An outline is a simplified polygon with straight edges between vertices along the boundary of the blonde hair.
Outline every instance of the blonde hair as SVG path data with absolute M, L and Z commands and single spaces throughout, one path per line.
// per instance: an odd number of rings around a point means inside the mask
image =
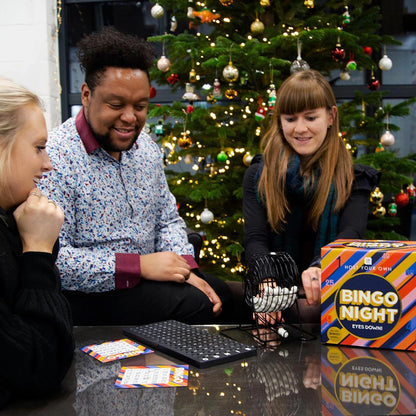
M 285 190 L 286 182 L 286 174 L 289 161 L 296 154 L 283 135 L 280 119 L 281 114 L 293 114 L 318 108 L 325 108 L 330 112 L 336 104 L 336 100 L 330 85 L 323 75 L 313 70 L 296 72 L 284 81 L 277 92 L 275 106 L 271 123 L 261 142 L 264 164 L 258 187 L 260 197 L 266 206 L 269 222 L 274 231 L 278 232 L 282 230 L 285 223 L 285 218 L 290 209 Z M 335 112 L 332 126 L 328 130 L 326 138 L 320 148 L 307 160 L 301 166 L 301 174 L 306 178 L 305 187 L 314 182 L 314 168 L 319 167 L 320 173 L 319 180 L 316 187 L 308 219 L 314 230 L 318 228 L 319 220 L 324 210 L 332 182 L 335 188 L 337 198 L 334 212 L 341 210 L 350 195 L 353 179 L 353 164 L 351 155 L 345 146 L 339 134 L 339 124 L 338 113 Z
M 10 159 L 15 137 L 21 124 L 21 110 L 26 106 L 30 104 L 34 104 L 42 108 L 42 103 L 38 96 L 24 87 L 6 78 L 0 77 L 0 178 L 6 177 L 5 173 L 10 171 Z M 2 192 L 7 191 L 8 187 L 6 183 L 2 183 L 0 179 L 0 189 Z

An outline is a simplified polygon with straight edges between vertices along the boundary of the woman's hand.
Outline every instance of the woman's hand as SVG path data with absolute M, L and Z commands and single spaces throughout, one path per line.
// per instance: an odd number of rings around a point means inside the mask
M 64 214 L 61 208 L 42 194 L 38 189 L 34 189 L 29 194 L 28 198 L 16 208 L 13 214 L 16 222 L 21 239 L 23 248 L 23 252 L 32 251 L 52 253 L 54 245 L 59 235 L 60 229 L 64 220 Z
M 302 279 L 303 289 L 304 287 L 307 303 L 310 305 L 316 305 L 320 303 L 321 295 L 321 269 L 317 267 L 310 267 L 303 272 L 301 277 Z

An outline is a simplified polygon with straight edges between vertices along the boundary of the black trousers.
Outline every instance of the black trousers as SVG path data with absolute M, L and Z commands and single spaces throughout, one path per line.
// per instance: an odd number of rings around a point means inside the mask
M 239 318 L 241 306 L 234 300 L 229 286 L 219 278 L 206 274 L 199 273 L 200 276 L 210 284 L 222 301 L 222 312 L 219 317 L 214 317 L 212 304 L 206 295 L 201 291 L 187 283 L 163 282 L 142 279 L 140 283 L 134 288 L 97 293 L 87 293 L 75 291 L 62 291 L 71 304 L 72 309 L 74 325 L 136 325 L 172 319 L 191 324 L 235 323 Z

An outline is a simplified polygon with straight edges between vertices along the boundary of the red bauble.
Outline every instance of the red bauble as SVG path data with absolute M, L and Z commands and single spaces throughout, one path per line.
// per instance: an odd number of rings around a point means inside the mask
M 193 105 L 188 105 L 186 111 L 187 114 L 191 113 L 195 110 L 194 109 Z
M 380 86 L 380 82 L 374 77 L 372 77 L 368 85 L 368 88 L 373 91 L 377 90 Z
M 409 204 L 409 197 L 402 189 L 400 193 L 396 195 L 395 200 L 397 205 L 401 207 L 403 207 Z
M 370 56 L 372 53 L 372 48 L 368 46 L 363 46 L 365 47 L 362 47 L 364 53 Z
M 156 90 L 152 85 L 150 88 L 150 96 L 148 97 L 153 98 L 156 96 Z
M 338 62 L 344 59 L 346 54 L 344 49 L 338 44 L 337 45 L 331 52 L 332 59 L 337 62 Z

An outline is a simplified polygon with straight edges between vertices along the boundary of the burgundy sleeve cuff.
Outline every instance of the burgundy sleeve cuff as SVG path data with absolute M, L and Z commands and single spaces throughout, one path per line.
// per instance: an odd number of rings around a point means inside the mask
M 135 253 L 116 253 L 115 256 L 116 261 L 115 264 L 115 289 L 128 289 L 133 287 L 137 285 L 140 281 L 140 255 Z
M 192 269 L 190 270 L 199 268 L 199 267 L 192 255 L 182 255 L 182 256 L 187 262 L 191 268 Z

